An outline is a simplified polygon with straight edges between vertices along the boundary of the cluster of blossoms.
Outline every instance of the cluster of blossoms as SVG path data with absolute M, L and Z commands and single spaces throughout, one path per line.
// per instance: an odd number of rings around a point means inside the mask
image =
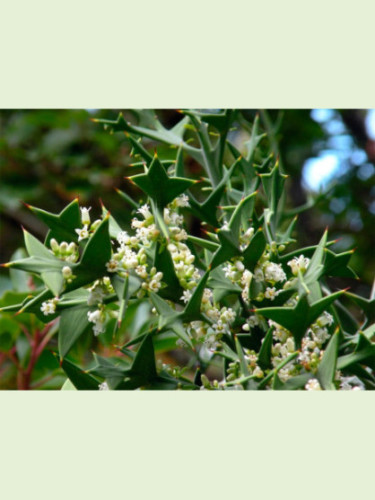
M 112 310 L 108 310 L 104 304 L 104 300 L 106 296 L 114 292 L 114 290 L 109 277 L 103 277 L 103 278 L 94 282 L 92 286 L 88 288 L 89 294 L 87 300 L 87 304 L 90 306 L 96 306 L 96 309 L 87 313 L 88 321 L 93 324 L 93 332 L 95 336 L 105 332 L 106 323 L 109 318 L 115 316 L 116 312 Z
M 163 274 L 153 267 L 149 270 L 146 249 L 149 247 L 158 239 L 160 233 L 155 224 L 153 216 L 148 205 L 144 205 L 137 210 L 143 217 L 143 221 L 133 217 L 132 224 L 132 228 L 136 230 L 136 234 L 132 237 L 125 231 L 118 232 L 117 241 L 119 245 L 116 250 L 111 259 L 106 265 L 108 272 L 112 273 L 116 273 L 125 278 L 131 270 L 142 280 L 141 288 L 138 293 L 139 298 L 143 297 L 147 291 L 158 292 L 162 286 L 162 282 Z
M 277 249 L 276 244 L 266 246 L 266 250 L 256 265 L 253 273 L 246 269 L 242 258 L 234 258 L 223 267 L 226 276 L 229 280 L 242 288 L 242 297 L 246 303 L 250 304 L 249 287 L 253 279 L 261 290 L 254 299 L 261 302 L 264 298 L 272 300 L 283 290 L 292 286 L 292 281 L 287 281 L 287 275 L 281 264 L 270 261 L 272 253 Z M 301 348 L 296 356 L 278 371 L 279 378 L 283 382 L 301 373 L 303 369 L 308 372 L 315 374 L 324 354 L 324 346 L 330 337 L 329 328 L 333 323 L 333 316 L 327 312 L 323 312 L 321 316 L 311 325 L 303 339 Z M 260 314 L 251 314 L 242 326 L 243 333 L 252 332 L 254 328 L 260 328 L 263 332 L 272 327 L 273 342 L 271 354 L 271 366 L 275 369 L 289 357 L 297 352 L 293 335 L 284 327 L 271 320 L 266 321 Z M 255 351 L 244 349 L 245 356 L 250 374 L 257 378 L 262 378 L 266 375 L 257 362 L 259 356 Z M 287 262 L 293 276 L 306 272 L 310 262 L 309 258 L 300 255 Z M 337 383 L 341 389 L 363 389 L 363 384 L 355 377 L 343 377 L 337 373 Z M 226 377 L 227 382 L 234 382 L 240 375 L 240 361 L 232 361 L 229 365 Z M 312 377 L 306 385 L 306 390 L 313 390 L 320 389 L 320 383 Z M 295 295 L 286 302 L 285 307 L 294 307 L 299 297 Z M 254 232 L 247 230 L 248 240 L 241 242 L 245 249 Z M 283 246 L 277 250 L 282 251 L 285 247 Z M 204 329 L 203 325 L 199 325 L 200 329 Z
M 79 254 L 77 245 L 73 242 L 68 243 L 64 241 L 60 244 L 53 237 L 50 241 L 51 252 L 53 253 L 55 257 L 59 258 L 61 260 L 72 263 L 78 262 Z
M 58 297 L 54 297 L 54 298 L 47 301 L 43 302 L 41 306 L 41 310 L 45 316 L 55 314 L 56 310 L 57 302 L 58 304 L 59 299 Z
M 303 274 L 305 273 L 307 269 L 310 262 L 310 259 L 305 257 L 302 255 L 298 256 L 300 257 L 296 257 L 286 263 L 291 267 L 292 275 L 297 276 L 299 271 Z
M 270 253 L 265 252 L 258 263 L 254 270 L 254 280 L 263 286 L 264 291 L 259 293 L 255 300 L 261 301 L 265 298 L 273 301 L 282 289 L 278 289 L 275 287 L 286 281 L 287 277 L 281 265 L 270 261 Z
M 201 312 L 207 317 L 207 321 L 193 321 L 185 324 L 187 332 L 191 339 L 205 346 L 211 352 L 215 351 L 223 334 L 230 334 L 231 329 L 230 328 L 236 317 L 235 311 L 231 308 L 223 307 L 219 308 L 217 304 L 214 303 L 212 290 L 208 288 L 205 288 L 203 294 L 201 304 Z M 176 345 L 184 346 L 183 342 L 179 340 Z
M 365 388 L 363 383 L 359 378 L 354 376 L 343 377 L 339 370 L 338 372 L 336 372 L 335 380 L 338 384 L 340 390 L 351 390 L 355 391 L 364 390 Z M 309 391 L 318 391 L 323 389 L 317 379 L 313 378 L 308 381 L 305 386 L 305 389 Z
M 323 346 L 330 337 L 328 328 L 332 325 L 334 321 L 332 315 L 325 311 L 310 327 L 302 341 L 302 345 L 297 357 L 291 360 L 283 367 L 278 370 L 278 375 L 281 381 L 285 382 L 289 379 L 301 373 L 302 369 L 315 375 L 324 353 Z M 297 352 L 294 339 L 290 331 L 270 319 L 266 324 L 265 319 L 261 315 L 254 314 L 248 318 L 246 323 L 242 326 L 242 330 L 248 332 L 255 327 L 260 327 L 265 330 L 267 326 L 272 328 L 273 341 L 271 361 L 273 368 L 277 368 L 281 363 L 285 362 L 288 357 Z M 340 372 L 336 372 L 336 380 L 341 390 L 360 390 L 364 389 L 363 383 L 356 377 L 344 377 Z M 248 367 L 250 374 L 258 378 L 262 378 L 266 375 L 257 363 L 258 357 L 257 352 L 244 349 Z M 227 374 L 227 381 L 232 381 L 237 379 L 240 374 L 240 366 L 238 361 L 229 364 L 229 368 Z M 316 378 L 312 378 L 306 383 L 305 390 L 321 390 L 319 382 Z M 295 305 L 297 298 L 293 298 L 288 301 L 286 305 L 291 306 Z
M 249 270 L 245 268 L 242 258 L 235 258 L 228 262 L 223 269 L 227 278 L 242 288 L 242 297 L 245 302 L 249 304 L 249 288 L 253 278 L 261 288 L 256 298 L 257 301 L 261 301 L 265 298 L 272 301 L 274 300 L 281 290 L 289 287 L 290 283 L 287 279 L 286 274 L 281 265 L 271 261 L 271 252 L 276 251 L 276 243 L 272 243 L 263 254 L 256 266 L 253 273 Z M 254 233 L 254 229 L 250 227 L 241 237 L 241 248 L 244 249 L 249 243 Z M 304 270 L 305 271 L 310 260 L 300 256 L 303 260 Z M 293 260 L 288 263 L 294 270 L 298 265 Z M 286 247 L 281 245 L 278 250 L 282 250 Z M 284 284 L 282 289 L 278 288 L 283 282 Z M 302 264 L 300 268 L 302 272 Z
M 286 365 L 278 370 L 278 375 L 281 381 L 285 382 L 290 378 L 299 374 L 303 368 L 307 371 L 315 373 L 322 358 L 324 352 L 322 346 L 330 336 L 327 327 L 333 324 L 333 318 L 328 312 L 324 312 L 310 327 L 302 341 L 302 346 L 300 351 L 298 357 L 292 360 Z M 291 354 L 296 353 L 296 348 L 294 339 L 290 331 L 270 319 L 266 324 L 264 317 L 255 314 L 249 317 L 247 321 L 241 328 L 248 333 L 253 328 L 257 326 L 265 329 L 268 327 L 272 328 L 273 342 L 271 353 L 271 361 L 273 368 L 276 368 L 288 358 Z M 258 377 L 263 377 L 264 375 L 257 363 L 256 352 L 250 352 L 251 358 L 249 365 L 250 372 Z M 287 303 L 288 306 L 294 306 L 297 298 L 292 298 Z
M 265 374 L 261 368 L 257 363 L 258 359 L 258 354 L 253 350 L 248 349 L 244 348 L 244 358 L 246 362 L 248 368 L 249 374 L 259 379 L 263 378 Z M 229 363 L 227 373 L 227 381 L 232 382 L 239 378 L 240 374 L 240 364 L 239 360 Z
M 175 272 L 181 286 L 185 290 L 181 298 L 186 304 L 191 296 L 191 290 L 195 288 L 200 278 L 200 274 L 197 268 L 193 265 L 195 257 L 191 252 L 189 248 L 183 241 L 187 240 L 188 236 L 187 232 L 182 227 L 184 221 L 182 216 L 178 212 L 178 208 L 190 206 L 187 195 L 182 195 L 174 200 L 164 209 L 163 218 L 168 227 L 170 235 L 170 242 L 167 247 L 173 262 Z

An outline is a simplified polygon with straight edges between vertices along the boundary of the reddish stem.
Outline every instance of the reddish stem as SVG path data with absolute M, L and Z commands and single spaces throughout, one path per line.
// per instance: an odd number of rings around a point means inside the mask
M 17 379 L 17 383 L 18 389 L 23 390 L 31 390 L 31 382 L 32 372 L 39 358 L 50 339 L 48 334 L 52 327 L 56 323 L 53 321 L 46 325 L 42 331 L 36 330 L 32 338 L 30 338 L 31 353 L 28 365 L 26 369 L 23 369 L 19 364 L 17 360 L 13 360 L 13 362 L 17 361 L 16 365 L 19 371 Z

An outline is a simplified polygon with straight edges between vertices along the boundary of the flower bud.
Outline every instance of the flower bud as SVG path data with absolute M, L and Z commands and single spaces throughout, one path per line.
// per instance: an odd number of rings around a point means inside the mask
M 62 269 L 62 274 L 64 278 L 64 279 L 68 279 L 72 277 L 72 271 L 70 267 L 68 266 L 64 266 Z
M 59 250 L 60 249 L 61 254 L 66 254 L 68 249 L 68 243 L 64 241 L 60 244 Z
M 81 217 L 82 225 L 89 225 L 91 221 L 90 218 L 89 211 L 91 210 L 91 206 L 90 208 L 81 207 Z
M 50 245 L 53 252 L 55 253 L 59 252 L 60 248 L 60 247 L 56 239 L 52 238 L 50 241 Z
M 71 242 L 68 246 L 67 250 L 69 253 L 73 253 L 76 252 L 77 248 L 76 244 L 73 242 Z
M 98 219 L 94 221 L 91 225 L 91 230 L 94 231 L 96 230 L 99 225 L 100 225 L 102 221 L 101 219 Z

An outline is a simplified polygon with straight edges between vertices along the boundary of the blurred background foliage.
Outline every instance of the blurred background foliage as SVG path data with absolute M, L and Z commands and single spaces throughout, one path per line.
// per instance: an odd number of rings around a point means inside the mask
M 18 248 L 24 246 L 21 225 L 43 240 L 47 229 L 22 203 L 28 203 L 52 212 L 59 212 L 77 195 L 82 206 L 91 206 L 96 217 L 101 213 L 100 199 L 123 226 L 127 226 L 131 216 L 131 208 L 115 191 L 119 189 L 139 199 L 139 191 L 123 177 L 134 174 L 130 146 L 124 134 L 109 134 L 90 118 L 116 119 L 120 111 L 132 122 L 147 126 L 153 121 L 151 111 L 123 110 L 0 110 L 0 262 L 7 262 Z M 283 170 L 291 177 L 287 183 L 289 210 L 305 204 L 314 206 L 300 214 L 297 226 L 299 247 L 317 243 L 325 227 L 329 226 L 331 239 L 340 238 L 335 249 L 341 251 L 357 247 L 350 265 L 362 279 L 339 282 L 338 286 L 350 286 L 356 293 L 368 297 L 375 270 L 375 166 L 375 110 L 319 110 L 240 110 L 229 139 L 241 150 L 249 136 L 250 126 L 257 113 L 267 138 L 261 143 L 261 147 L 279 157 Z M 13 344 L 9 336 L 17 337 L 18 327 L 9 314 L 0 316 L 0 334 L 7 329 L 8 337 L 0 336 L 0 357 Z M 45 363 L 39 362 L 42 382 L 46 366 L 56 371 L 55 378 L 43 388 L 57 388 L 62 381 L 57 362 L 44 353 Z M 5 303 L 14 289 L 6 270 L 0 269 L 0 296 Z M 176 110 L 156 110 L 157 116 L 166 127 L 171 127 L 182 118 Z M 171 148 L 148 141 L 145 145 L 150 149 L 157 147 L 159 156 L 167 159 Z M 201 171 L 192 159 L 186 157 L 186 169 L 192 177 L 200 177 Z M 82 342 L 76 355 L 81 355 L 92 345 L 92 338 L 88 334 L 86 344 Z M 189 222 L 191 233 L 201 235 L 198 221 L 191 217 Z M 12 380 L 17 374 L 8 373 L 5 386 L 12 387 Z M 129 321 L 142 322 L 141 316 L 135 311 Z M 27 357 L 27 347 L 21 343 L 17 349 Z

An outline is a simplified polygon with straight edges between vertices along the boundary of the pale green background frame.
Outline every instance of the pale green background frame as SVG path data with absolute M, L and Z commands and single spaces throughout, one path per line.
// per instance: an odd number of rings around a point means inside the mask
M 2 2 L 0 108 L 40 108 L 213 107 L 272 108 L 309 107 L 364 108 L 375 107 L 373 40 L 374 7 L 371 1 L 244 1 L 181 0 L 139 1 L 35 1 Z M 161 499 L 166 500 L 247 498 L 266 499 L 365 498 L 373 496 L 374 402 L 373 393 L 226 393 L 80 392 L 20 393 L 8 391 L 0 394 L 1 445 L 0 450 L 1 497 L 7 500 L 30 499 Z

